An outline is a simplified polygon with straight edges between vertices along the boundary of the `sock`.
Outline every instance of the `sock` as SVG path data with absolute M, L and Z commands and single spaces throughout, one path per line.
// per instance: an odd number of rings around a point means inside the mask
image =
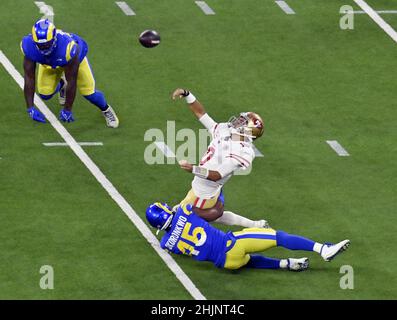
M 296 250 L 313 251 L 316 243 L 313 241 L 309 239 L 296 235 L 292 235 L 287 233 L 283 231 L 278 231 L 277 230 L 276 235 L 277 246 L 279 246 L 292 250 Z
M 48 95 L 40 94 L 39 92 L 40 97 L 44 100 L 48 100 L 53 97 L 56 93 L 58 93 L 61 87 L 61 85 L 59 82 L 58 84 L 55 91 L 52 94 Z
M 320 255 L 323 247 L 323 244 L 315 242 L 317 243 L 314 244 L 313 251 L 319 253 Z
M 250 255 L 250 259 L 246 265 L 244 266 L 250 268 L 271 269 L 279 269 L 281 265 L 280 260 L 278 259 L 271 258 L 260 255 Z
M 289 265 L 289 263 L 288 259 L 281 259 L 280 262 L 280 268 L 283 269 L 288 269 Z
M 108 107 L 107 102 L 104 95 L 101 91 L 96 90 L 93 94 L 84 96 L 85 98 L 93 104 L 97 106 L 101 111 L 105 111 Z
M 255 227 L 255 221 L 253 221 L 244 217 L 238 215 L 230 211 L 224 211 L 222 216 L 215 220 L 214 222 L 215 222 L 226 225 L 235 225 L 245 227 Z

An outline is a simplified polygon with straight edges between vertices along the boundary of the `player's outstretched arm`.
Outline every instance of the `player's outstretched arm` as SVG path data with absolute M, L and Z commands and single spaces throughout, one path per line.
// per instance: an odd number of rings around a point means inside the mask
M 172 95 L 172 99 L 174 100 L 177 98 L 185 98 L 187 103 L 188 103 L 191 110 L 199 120 L 206 112 L 204 107 L 189 91 L 184 89 L 179 88 L 174 91 Z
M 206 179 L 213 181 L 217 181 L 221 179 L 222 178 L 221 174 L 217 171 L 211 170 L 209 170 L 205 168 L 193 165 L 189 163 L 185 160 L 180 160 L 179 163 L 180 167 L 185 170 L 194 174 L 195 175 L 200 177 Z
M 211 131 L 214 127 L 216 123 L 207 113 L 204 107 L 194 96 L 191 92 L 185 89 L 184 89 L 179 88 L 174 91 L 172 95 L 172 99 L 174 100 L 177 98 L 185 98 L 185 99 L 188 104 L 190 109 L 204 126 L 205 126 L 207 130 Z

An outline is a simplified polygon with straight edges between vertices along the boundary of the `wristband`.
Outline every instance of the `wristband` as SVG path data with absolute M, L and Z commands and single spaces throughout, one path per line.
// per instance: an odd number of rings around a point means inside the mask
M 190 91 L 183 89 L 184 91 L 181 95 L 183 96 L 188 104 L 190 104 L 196 101 L 196 98 Z
M 209 174 L 209 170 L 205 168 L 198 166 L 193 165 L 192 172 L 194 175 L 204 179 L 207 179 Z

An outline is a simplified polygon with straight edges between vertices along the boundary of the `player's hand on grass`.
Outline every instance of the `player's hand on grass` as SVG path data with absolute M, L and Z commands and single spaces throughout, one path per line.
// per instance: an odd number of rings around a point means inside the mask
M 186 97 L 189 93 L 189 91 L 184 89 L 179 88 L 175 90 L 172 95 L 172 99 L 175 100 L 177 98 L 181 98 Z
M 193 168 L 193 165 L 188 163 L 186 160 L 180 160 L 179 163 L 180 167 L 185 170 L 189 172 L 192 172 Z
M 73 114 L 72 112 L 65 109 L 60 110 L 59 119 L 60 120 L 64 122 L 73 122 L 74 120 Z
M 46 123 L 45 116 L 38 110 L 33 106 L 29 108 L 28 107 L 27 111 L 30 117 L 34 120 L 38 122 L 45 123 Z

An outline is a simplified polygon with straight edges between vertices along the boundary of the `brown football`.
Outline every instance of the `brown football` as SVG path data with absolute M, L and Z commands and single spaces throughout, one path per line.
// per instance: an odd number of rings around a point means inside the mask
M 150 48 L 157 46 L 160 42 L 160 37 L 158 33 L 156 31 L 152 30 L 146 30 L 142 32 L 139 37 L 139 40 L 143 47 Z

